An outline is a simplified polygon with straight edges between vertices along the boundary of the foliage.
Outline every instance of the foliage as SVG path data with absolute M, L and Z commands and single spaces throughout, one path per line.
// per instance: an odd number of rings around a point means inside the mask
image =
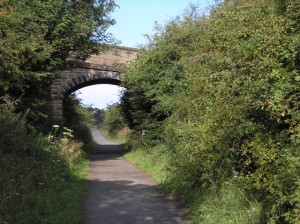
M 91 54 L 100 52 L 109 43 L 113 43 L 113 39 L 110 34 L 106 33 L 108 27 L 114 24 L 114 20 L 110 18 L 109 13 L 113 11 L 116 6 L 113 0 L 91 1 L 80 0 L 78 1 L 64 1 L 58 0 L 50 1 L 28 0 L 2 0 L 0 3 L 0 52 L 0 97 L 7 94 L 16 99 L 21 99 L 16 109 L 24 113 L 28 108 L 30 112 L 27 116 L 27 120 L 31 122 L 36 128 L 44 126 L 50 116 L 49 99 L 50 88 L 52 81 L 55 77 L 55 71 L 69 67 L 67 59 L 85 59 Z
M 51 205 L 51 211 L 49 215 L 44 218 L 41 223 L 50 224 L 58 224 L 62 223 L 67 224 L 79 224 L 83 223 L 84 218 L 82 214 L 82 201 L 86 196 L 87 190 L 87 186 L 86 179 L 88 175 L 88 159 L 84 156 L 79 158 L 75 165 L 72 169 L 72 180 L 68 181 L 68 184 L 59 192 L 57 196 L 58 200 L 53 201 Z
M 155 149 L 149 150 L 143 147 L 133 149 L 125 155 L 125 158 L 129 160 L 146 172 L 150 174 L 154 178 L 157 183 L 164 185 L 166 178 L 167 180 L 168 173 L 168 169 L 169 161 L 170 157 L 165 153 L 166 149 L 166 147 L 162 145 L 160 145 L 153 148 Z
M 78 199 L 84 189 L 85 182 L 80 179 L 85 177 L 77 171 L 84 163 L 81 150 L 82 144 L 70 138 L 71 134 L 69 129 L 61 129 L 45 138 L 52 126 L 50 96 L 50 88 L 57 71 L 63 69 L 69 69 L 72 65 L 68 59 L 84 59 L 107 48 L 107 44 L 115 43 L 110 34 L 106 33 L 108 27 L 114 24 L 114 20 L 110 18 L 109 13 L 113 11 L 116 6 L 114 0 L 85 0 L 67 1 L 55 0 L 51 1 L 29 0 L 0 0 L 0 141 L 0 223 L 74 223 L 80 214 L 78 205 L 80 201 L 71 201 L 72 194 Z M 91 140 L 91 135 L 87 126 L 73 123 L 74 130 L 72 134 L 79 139 L 87 141 Z M 85 120 L 88 113 L 80 107 L 77 108 Z M 52 220 L 56 212 L 59 218 L 64 217 L 60 221 Z M 75 114 L 75 110 L 70 109 L 69 117 Z M 62 135 L 55 135 L 62 130 Z M 14 103 L 6 99 L 13 99 Z
M 170 155 L 168 183 L 174 183 L 172 192 L 180 194 L 190 191 L 201 191 L 205 189 L 216 189 L 221 190 L 225 183 L 235 177 L 239 184 L 250 198 L 255 198 L 262 206 L 262 215 L 259 223 L 299 223 L 299 187 L 300 173 L 299 160 L 300 124 L 299 101 L 300 91 L 299 87 L 300 47 L 299 12 L 300 6 L 297 0 L 280 1 L 276 0 L 228 0 L 215 5 L 207 15 L 198 15 L 193 6 L 185 15 L 174 19 L 162 27 L 157 26 L 157 32 L 146 47 L 139 52 L 137 61 L 129 68 L 124 78 L 123 83 L 127 90 L 123 97 L 122 107 L 126 110 L 127 121 L 135 134 L 133 142 L 140 142 L 136 137 L 146 140 L 146 145 L 150 146 L 163 144 L 167 146 L 165 153 Z
M 34 133 L 29 133 L 26 128 L 24 118 L 12 112 L 14 109 L 6 104 L 2 104 L 0 108 L 1 136 L 0 143 L 1 147 L 0 156 L 0 199 L 0 223 L 44 223 L 43 220 L 52 215 L 52 210 L 58 203 L 61 191 L 69 184 L 75 182 L 77 177 L 74 172 L 77 168 L 77 162 L 82 156 L 81 143 L 72 140 L 70 130 L 66 129 L 63 133 L 58 135 L 57 128 L 59 127 L 54 126 L 54 132 L 47 137 Z M 76 186 L 86 186 L 82 182 Z
M 162 185 L 165 189 L 174 193 L 175 189 L 177 194 L 180 197 L 181 201 L 185 203 L 185 207 L 189 209 L 187 215 L 194 223 L 209 223 L 213 224 L 218 223 L 226 224 L 233 223 L 260 223 L 261 205 L 254 200 L 249 200 L 243 189 L 232 178 L 231 182 L 224 182 L 220 189 L 212 188 L 214 189 L 202 189 L 202 191 L 193 190 L 182 187 L 182 183 L 179 179 L 177 183 L 173 183 L 168 182 L 168 177 L 172 171 L 170 168 L 170 156 L 166 152 L 167 148 L 163 145 L 160 145 L 150 150 L 146 148 L 136 148 L 125 155 L 126 160 L 127 159 L 152 176 L 156 182 Z
M 100 109 L 95 107 L 88 106 L 90 107 L 86 107 L 86 108 L 91 114 L 92 115 L 91 118 L 93 120 L 93 124 L 100 126 L 101 126 L 102 122 L 103 124 L 104 109 Z
M 105 111 L 104 113 L 103 128 L 107 129 L 108 133 L 113 136 L 117 134 L 120 131 L 125 128 L 125 123 L 123 115 L 119 104 L 115 103 L 116 104 L 109 105 Z
M 70 95 L 65 97 L 64 102 L 64 117 L 66 126 L 71 127 L 69 128 L 73 130 L 74 137 L 79 140 L 85 143 L 88 143 L 92 141 L 92 135 L 89 126 L 93 124 L 95 121 L 93 115 L 94 117 L 94 111 L 89 110 L 82 104 L 80 99 L 74 94 Z

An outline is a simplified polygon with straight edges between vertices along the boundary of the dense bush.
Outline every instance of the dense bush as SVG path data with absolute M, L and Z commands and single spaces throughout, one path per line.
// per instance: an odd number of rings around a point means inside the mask
M 222 184 L 229 180 L 238 181 L 247 193 L 258 200 L 263 205 L 260 223 L 298 223 L 300 215 L 299 183 L 300 179 L 299 159 L 300 128 L 299 95 L 300 40 L 299 19 L 300 3 L 296 0 L 281 1 L 269 0 L 244 0 L 238 1 L 228 0 L 214 6 L 208 15 L 199 15 L 193 6 L 182 18 L 178 17 L 159 29 L 148 46 L 139 52 L 138 59 L 130 68 L 124 79 L 124 84 L 127 90 L 123 98 L 123 102 L 129 124 L 137 133 L 145 129 L 145 138 L 152 144 L 166 144 L 170 158 L 169 183 L 174 185 L 174 192 L 182 188 L 198 191 L 209 188 L 222 189 Z
M 73 130 L 73 132 L 74 138 L 79 140 L 85 143 L 88 143 L 92 141 L 92 135 L 89 126 L 90 126 L 95 122 L 94 113 L 93 111 L 89 111 L 81 102 L 81 100 L 75 95 L 77 94 L 72 94 L 70 95 L 65 97 L 64 102 L 64 121 L 66 126 Z

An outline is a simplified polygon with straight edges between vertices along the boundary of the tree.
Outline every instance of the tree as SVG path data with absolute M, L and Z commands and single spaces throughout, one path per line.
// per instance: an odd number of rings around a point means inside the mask
M 43 120 L 42 117 L 49 116 L 49 105 L 47 97 L 49 95 L 51 82 L 55 77 L 54 73 L 58 70 L 70 66 L 67 59 L 86 59 L 90 54 L 98 53 L 105 48 L 106 44 L 113 43 L 113 39 L 111 35 L 106 33 L 108 26 L 115 24 L 114 20 L 110 18 L 109 13 L 113 11 L 117 4 L 112 0 L 72 0 L 68 1 L 56 0 L 49 1 L 29 0 L 1 0 L 0 5 L 0 71 L 1 75 L 0 80 L 0 97 L 7 94 L 15 98 L 20 99 L 20 103 L 17 109 L 22 112 L 30 108 L 29 120 L 36 124 Z
M 115 103 L 116 104 L 109 105 L 107 109 L 105 110 L 104 114 L 104 118 L 103 125 L 104 123 L 104 128 L 106 128 L 111 135 L 115 135 L 126 126 L 125 123 L 125 121 L 119 104 Z
M 97 108 L 93 108 L 94 114 L 95 124 L 97 125 L 101 125 L 103 122 L 104 110 L 102 109 Z

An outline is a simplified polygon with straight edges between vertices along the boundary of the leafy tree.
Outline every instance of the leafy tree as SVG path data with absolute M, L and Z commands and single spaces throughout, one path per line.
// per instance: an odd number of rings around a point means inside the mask
M 0 134 L 0 223 L 48 223 L 53 212 L 50 206 L 59 204 L 59 194 L 67 187 L 70 182 L 75 181 L 75 165 L 81 154 L 82 144 L 68 138 L 71 134 L 71 130 L 64 128 L 62 138 L 56 137 L 57 131 L 55 124 L 55 133 L 49 134 L 48 138 L 33 129 L 48 132 L 50 110 L 50 87 L 56 71 L 70 67 L 67 59 L 83 59 L 106 48 L 106 44 L 113 43 L 111 35 L 106 33 L 108 26 L 115 24 L 109 15 L 116 6 L 113 0 L 51 0 L 47 1 L 37 0 L 0 0 Z M 76 125 L 71 127 L 74 131 L 74 136 L 83 141 L 91 141 L 91 135 L 87 126 L 82 125 L 78 118 Z M 89 114 L 81 107 L 74 109 L 79 103 L 72 99 L 65 99 L 71 101 L 68 119 L 73 121 L 74 117 L 81 118 L 85 116 L 76 115 L 78 111 L 85 115 Z
M 95 124 L 97 125 L 101 125 L 103 123 L 104 111 L 103 109 L 95 108 L 92 109 L 96 112 L 94 114 Z
M 114 20 L 110 18 L 109 14 L 116 6 L 113 0 L 92 0 L 66 1 L 56 0 L 50 1 L 28 0 L 2 0 L 0 3 L 0 38 L 1 42 L 0 47 L 0 96 L 8 94 L 15 98 L 22 98 L 18 107 L 19 111 L 24 111 L 30 108 L 29 120 L 36 124 L 43 120 L 42 117 L 49 117 L 49 106 L 47 96 L 49 96 L 51 80 L 55 77 L 54 72 L 60 69 L 68 67 L 67 59 L 85 59 L 90 55 L 102 51 L 105 44 L 114 42 L 111 35 L 106 33 L 108 27 L 114 24 Z
M 122 107 L 129 126 L 136 131 L 145 133 L 144 139 L 146 143 L 151 145 L 156 144 L 162 139 L 162 134 L 157 130 L 162 130 L 163 121 L 171 115 L 177 106 L 178 101 L 175 99 L 184 94 L 187 88 L 186 84 L 182 82 L 186 75 L 181 61 L 184 54 L 190 52 L 192 47 L 189 44 L 197 38 L 198 26 L 191 25 L 196 16 L 192 18 L 187 16 L 185 19 L 177 18 L 167 24 L 164 28 L 158 25 L 156 27 L 157 32 L 149 44 L 139 51 L 138 55 L 138 59 L 128 70 L 123 79 L 123 84 L 127 89 L 122 98 Z M 187 11 L 187 15 L 193 15 L 193 12 Z
M 107 109 L 105 110 L 104 115 L 104 119 L 103 124 L 105 129 L 106 128 L 111 135 L 115 135 L 121 130 L 124 128 L 125 128 L 125 123 L 123 115 L 121 111 L 120 106 L 119 104 L 115 103 L 116 104 L 109 105 Z

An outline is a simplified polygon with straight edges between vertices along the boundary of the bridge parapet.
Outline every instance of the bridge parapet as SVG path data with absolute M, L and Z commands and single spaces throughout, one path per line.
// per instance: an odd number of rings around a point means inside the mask
M 127 63 L 135 59 L 137 53 L 137 49 L 133 48 L 125 47 L 116 47 L 112 48 L 108 51 L 98 55 L 93 55 L 88 59 L 84 62 L 88 63 L 106 66 L 114 66 L 112 67 L 118 66 L 122 66 Z

